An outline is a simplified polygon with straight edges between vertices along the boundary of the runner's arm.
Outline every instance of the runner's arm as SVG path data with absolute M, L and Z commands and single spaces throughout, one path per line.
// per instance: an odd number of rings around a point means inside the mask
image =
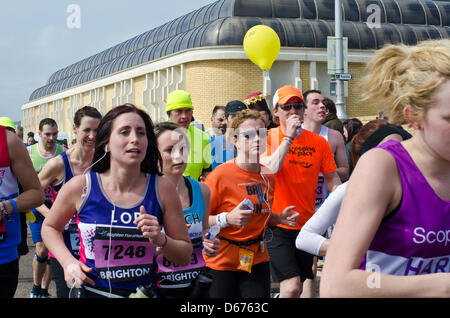
M 321 235 L 327 231 L 327 229 L 335 223 L 338 215 L 348 182 L 346 182 L 336 188 L 323 203 L 320 207 L 306 223 L 301 229 L 296 239 L 296 248 L 318 256 L 324 256 L 326 253 L 329 242 L 330 241 Z
M 330 132 L 330 137 L 332 137 L 336 146 L 335 160 L 336 162 L 337 168 L 337 172 L 341 180 L 341 182 L 344 182 L 348 180 L 349 176 L 349 167 L 348 160 L 343 137 L 341 133 L 340 133 L 336 130 L 331 129 Z
M 26 212 L 38 206 L 43 203 L 45 199 L 43 190 L 39 183 L 38 178 L 26 149 L 22 141 L 18 138 L 13 133 L 6 130 L 8 149 L 11 162 L 11 169 L 17 178 L 23 189 L 23 192 L 18 197 L 13 199 L 17 205 L 17 211 Z M 12 212 L 13 208 L 10 202 L 6 201 L 8 211 Z
M 163 177 L 158 177 L 158 190 L 164 212 L 163 217 L 163 226 L 165 230 L 167 241 L 161 251 L 169 261 L 182 266 L 186 265 L 190 262 L 193 249 L 188 233 L 182 210 L 181 203 L 177 195 L 173 196 L 176 192 L 175 185 L 167 179 Z
M 72 255 L 68 248 L 65 245 L 62 234 L 65 225 L 66 225 L 76 212 L 79 204 L 81 204 L 82 184 L 82 179 L 85 176 L 75 176 L 61 188 L 50 210 L 48 217 L 46 217 L 43 223 L 41 233 L 46 246 L 55 257 L 64 269 L 66 269 L 68 265 L 78 262 Z
M 61 173 L 64 168 L 62 159 L 58 156 L 49 160 L 43 167 L 41 171 L 40 171 L 38 175 L 40 183 L 42 188 L 45 189 L 49 186 L 56 183 L 61 180 Z M 45 204 L 43 204 L 35 209 L 45 217 L 47 217 L 50 210 Z

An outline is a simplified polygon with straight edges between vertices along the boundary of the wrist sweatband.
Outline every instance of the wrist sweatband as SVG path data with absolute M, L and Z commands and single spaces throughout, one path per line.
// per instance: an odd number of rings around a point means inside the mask
M 13 207 L 13 213 L 16 213 L 17 211 L 17 203 L 14 201 L 16 200 L 10 199 L 7 201 L 11 202 L 11 203 Z
M 221 228 L 227 227 L 229 224 L 227 222 L 226 218 L 227 212 L 222 212 L 216 216 L 216 222 L 220 227 Z

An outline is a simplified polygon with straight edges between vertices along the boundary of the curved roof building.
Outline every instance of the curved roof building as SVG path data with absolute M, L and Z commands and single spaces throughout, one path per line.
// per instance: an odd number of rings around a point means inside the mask
M 243 39 L 248 29 L 259 24 L 264 24 L 273 28 L 279 36 L 282 48 L 327 48 L 327 36 L 334 36 L 334 0 L 219 0 L 212 3 L 103 51 L 57 71 L 51 75 L 45 86 L 37 89 L 29 96 L 31 101 L 89 82 L 181 52 L 196 48 L 224 46 L 242 46 Z M 374 50 L 388 43 L 397 43 L 414 44 L 422 40 L 450 37 L 450 2 L 444 1 L 418 0 L 343 0 L 343 35 L 348 38 L 348 50 Z
M 224 105 L 231 100 L 244 100 L 249 94 L 260 91 L 269 96 L 268 101 L 277 88 L 287 84 L 294 85 L 303 91 L 310 89 L 320 89 L 324 95 L 333 98 L 335 82 L 330 74 L 327 47 L 328 36 L 334 36 L 334 0 L 217 0 L 205 6 L 57 71 L 51 75 L 45 85 L 36 89 L 22 107 L 23 113 L 22 125 L 26 131 L 36 131 L 40 120 L 46 117 L 53 117 L 58 123 L 60 131 L 65 131 L 72 137 L 72 124 L 74 113 L 84 105 L 91 105 L 105 113 L 113 107 L 129 102 L 144 108 L 155 121 L 167 119 L 165 108 L 165 100 L 169 92 L 176 89 L 185 89 L 191 93 L 195 119 L 201 121 L 209 129 L 211 112 L 215 105 Z M 388 43 L 414 44 L 425 39 L 450 38 L 450 1 L 414 0 L 342 0 L 343 34 L 347 39 L 346 72 L 354 74 L 354 79 L 345 83 L 345 101 L 344 117 L 357 117 L 364 121 L 373 119 L 383 106 L 369 103 L 361 104 L 358 89 L 356 84 L 364 73 L 365 64 L 377 49 Z M 276 31 L 281 41 L 281 51 L 269 72 L 263 72 L 247 58 L 243 48 L 243 39 L 248 29 L 259 24 L 268 25 Z

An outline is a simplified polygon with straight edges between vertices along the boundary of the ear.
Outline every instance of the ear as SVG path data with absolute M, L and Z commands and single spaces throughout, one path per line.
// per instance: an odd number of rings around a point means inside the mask
M 421 130 L 422 128 L 422 122 L 420 117 L 417 113 L 413 108 L 412 106 L 408 104 L 409 105 L 404 106 L 403 111 L 403 113 L 404 117 L 411 126 L 412 127 L 416 130 Z

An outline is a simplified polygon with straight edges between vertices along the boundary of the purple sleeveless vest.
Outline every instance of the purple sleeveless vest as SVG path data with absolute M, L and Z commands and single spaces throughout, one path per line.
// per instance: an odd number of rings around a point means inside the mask
M 389 274 L 402 276 L 444 272 L 450 272 L 450 201 L 446 201 L 437 196 L 401 143 L 391 140 L 376 147 L 388 151 L 395 159 L 399 173 L 402 187 L 402 200 L 399 208 L 383 220 L 364 258 L 360 268 L 369 271 L 374 271 Z

